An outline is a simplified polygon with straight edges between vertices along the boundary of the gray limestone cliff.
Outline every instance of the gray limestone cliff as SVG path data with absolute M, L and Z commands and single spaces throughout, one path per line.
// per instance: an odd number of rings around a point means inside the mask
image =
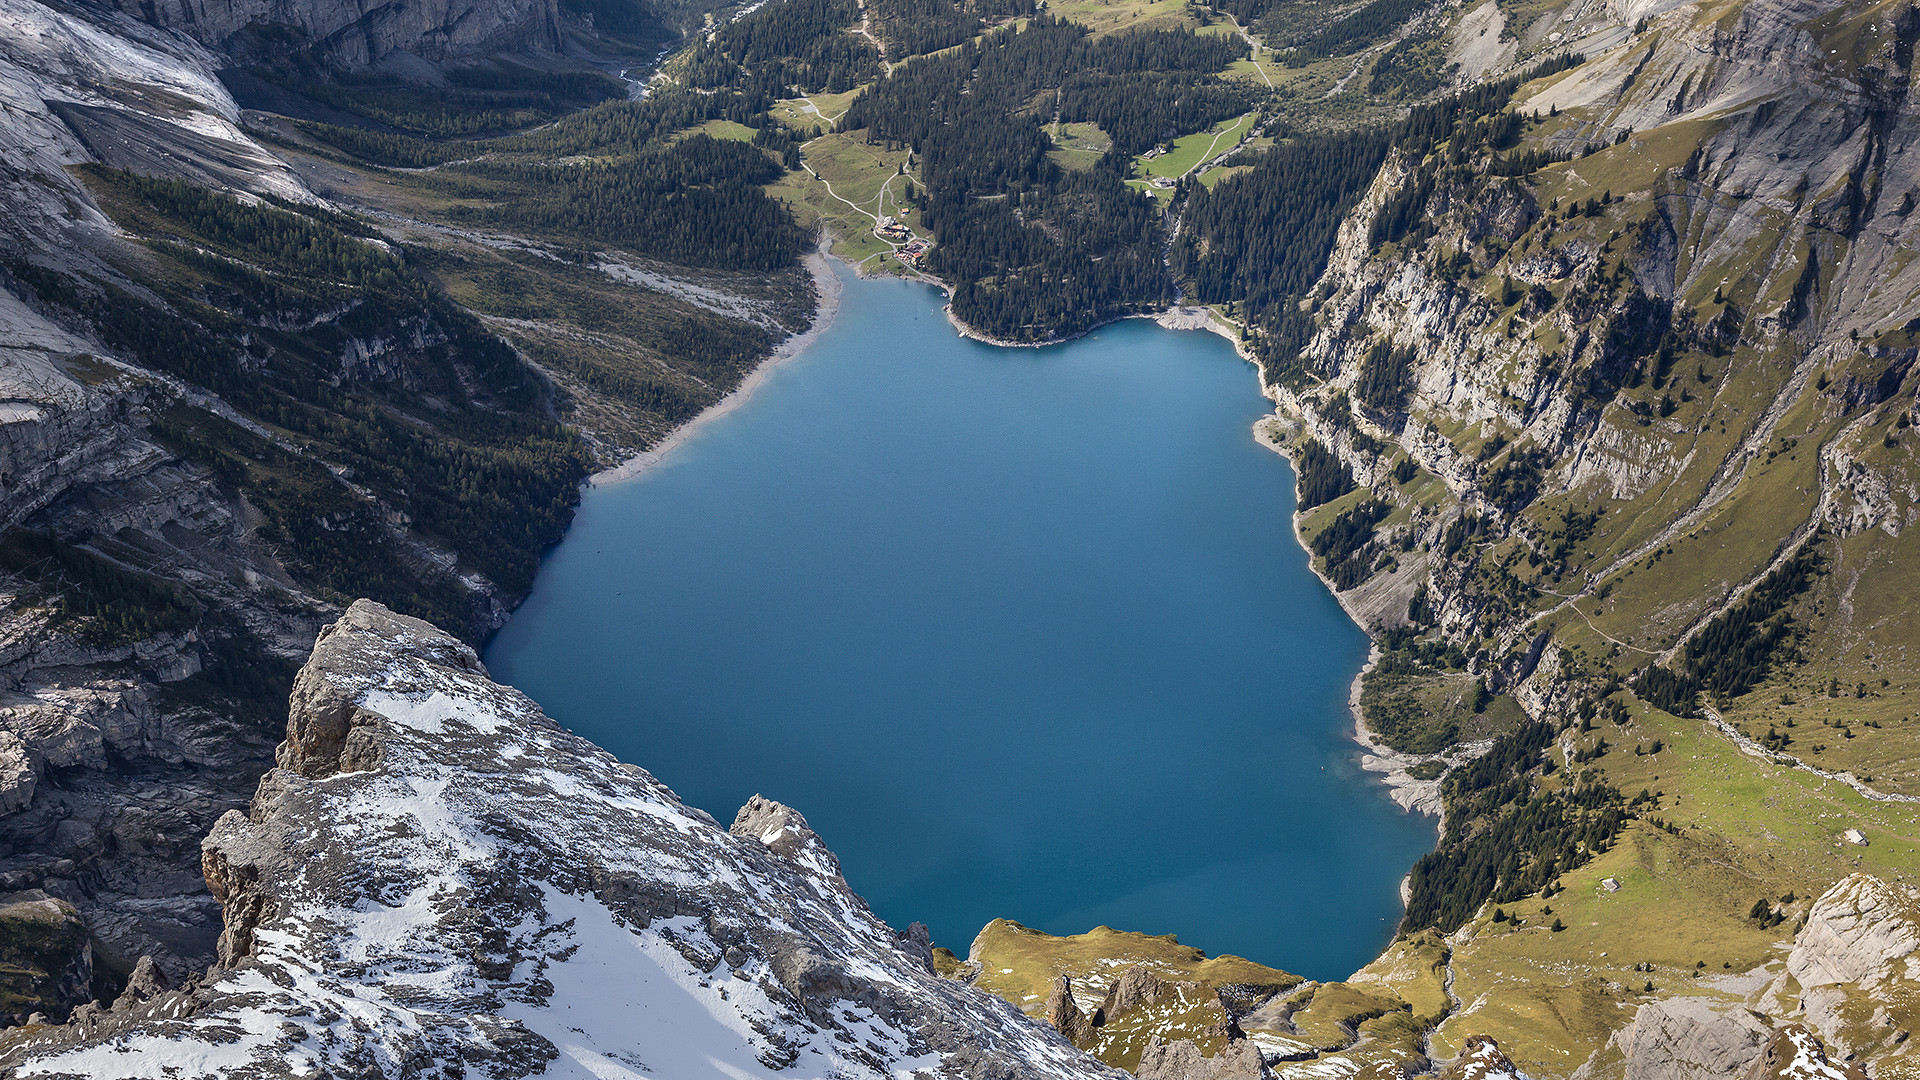
M 1818 1076 L 1844 1080 L 1911 1076 L 1917 1060 L 1909 1038 L 1920 1017 L 1920 893 L 1858 872 L 1840 880 L 1813 902 L 1784 960 L 1762 970 L 1774 975 L 1755 984 L 1739 978 L 1694 994 L 1649 1002 L 1573 1075 L 1575 1080 L 1700 1080 L 1737 1076 L 1755 1080 L 1771 1077 Z
M 1627 1080 L 1707 1080 L 1738 1075 L 1760 1057 L 1770 1037 L 1769 1025 L 1745 1008 L 1733 1003 L 1702 998 L 1682 998 L 1646 1004 L 1637 1009 L 1632 1023 L 1617 1032 L 1595 1062 L 1576 1077 L 1599 1075 L 1604 1064 L 1612 1061 Z
M 556 0 L 430 0 L 426 2 L 348 3 L 298 0 L 117 0 L 116 6 L 126 14 L 187 35 L 213 48 L 258 52 L 244 36 L 265 27 L 283 28 L 333 61 L 358 66 L 376 64 L 400 54 L 435 62 L 511 49 L 559 50 L 562 45 L 561 14 Z
M 1341 595 L 1362 625 L 1401 625 L 1415 590 L 1427 586 L 1437 622 L 1454 641 L 1482 643 L 1473 668 L 1538 711 L 1566 704 L 1567 673 L 1556 645 L 1589 632 L 1582 626 L 1540 638 L 1552 615 L 1574 618 L 1567 603 L 1542 615 L 1544 591 L 1579 600 L 1662 547 L 1719 527 L 1784 444 L 1817 443 L 1821 467 L 1798 515 L 1743 564 L 1722 558 L 1715 587 L 1662 597 L 1631 645 L 1666 655 L 1822 527 L 1843 538 L 1878 530 L 1891 539 L 1920 519 L 1915 485 L 1880 439 L 1910 396 L 1916 355 L 1903 330 L 1920 312 L 1920 279 L 1910 270 L 1916 113 L 1907 103 L 1920 15 L 1905 7 L 1873 23 L 1873 38 L 1823 41 L 1821 16 L 1856 20 L 1863 9 L 1810 0 L 1755 0 L 1742 4 L 1615 4 L 1649 17 L 1638 37 L 1617 26 L 1592 43 L 1605 50 L 1568 73 L 1529 84 L 1512 103 L 1518 113 L 1561 116 L 1534 146 L 1575 160 L 1519 179 L 1470 171 L 1439 179 L 1421 212 L 1425 236 L 1383 246 L 1374 219 L 1419 176 L 1417 163 L 1392 158 L 1341 230 L 1327 271 L 1311 299 L 1316 328 L 1302 361 L 1315 378 L 1275 390 L 1285 416 L 1338 455 L 1359 483 L 1393 499 L 1398 452 L 1445 483 L 1446 498 L 1410 506 L 1412 520 L 1368 553 L 1407 552 Z M 1653 506 L 1644 523 L 1605 563 L 1559 566 L 1539 502 L 1563 493 L 1598 506 Z M 1497 575 L 1476 575 L 1441 551 L 1444 530 L 1467 516 L 1487 519 L 1489 535 L 1528 545 L 1551 579 L 1531 592 Z M 1381 410 L 1358 399 L 1369 351 L 1389 344 L 1414 350 L 1404 408 Z M 1609 200 L 1585 218 L 1547 193 L 1552 184 Z M 1685 380 L 1659 367 L 1662 347 L 1687 356 Z
M 1836 1055 L 1873 1062 L 1874 1076 L 1889 1076 L 1920 1067 L 1920 1052 L 1910 1038 L 1920 1020 L 1920 893 L 1865 874 L 1855 874 L 1837 883 L 1815 902 L 1788 956 L 1785 970 L 1772 989 L 1783 1009 L 1797 1011 L 1807 1025 Z

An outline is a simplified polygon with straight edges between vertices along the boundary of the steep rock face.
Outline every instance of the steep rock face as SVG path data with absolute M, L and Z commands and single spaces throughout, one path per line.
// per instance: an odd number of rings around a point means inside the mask
M 211 963 L 220 920 L 198 872 L 198 842 L 221 812 L 246 803 L 280 733 L 275 695 L 235 704 L 256 680 L 284 681 L 335 608 L 309 565 L 289 564 L 286 523 L 205 465 L 221 456 L 156 432 L 156 420 L 277 447 L 331 485 L 317 528 L 374 539 L 386 552 L 378 562 L 464 608 L 461 630 L 477 636 L 503 622 L 510 597 L 443 543 L 423 538 L 390 492 L 373 493 L 320 451 L 265 428 L 213 393 L 185 381 L 102 326 L 101 310 L 145 303 L 154 322 L 219 296 L 163 299 L 141 275 L 152 254 L 120 233 L 71 166 L 91 162 L 300 205 L 318 202 L 289 169 L 240 130 L 240 110 L 214 73 L 233 61 L 207 45 L 219 20 L 255 16 L 238 7 L 202 12 L 184 34 L 151 5 L 130 12 L 0 0 L 0 490 L 0 534 L 17 525 L 110 574 L 116 589 L 136 582 L 183 600 L 197 617 L 161 632 L 61 614 L 65 573 L 44 559 L 20 557 L 9 534 L 0 587 L 0 893 L 38 888 L 76 907 L 95 938 L 106 990 L 149 956 L 174 980 Z M 335 361 L 322 375 L 333 389 L 387 388 L 444 401 L 491 389 L 445 310 L 345 303 L 317 311 L 269 311 L 205 334 L 243 367 L 260 363 L 258 343 L 296 330 L 318 359 Z M 454 5 L 413 10 L 412 16 L 458 22 L 451 49 L 478 42 L 482 20 Z M 537 389 L 524 400 L 486 402 L 488 410 L 537 414 L 546 407 Z M 387 27 L 389 45 L 404 47 L 404 28 Z M 315 18 L 349 16 L 309 5 Z
M 0 1023 L 20 1024 L 42 1003 L 73 1004 L 89 1000 L 93 971 L 87 928 L 71 905 L 38 891 L 0 896 Z M 57 1019 L 65 1019 L 65 1010 L 56 1007 Z
M 1797 1011 L 1830 1049 L 1845 1057 L 1871 1061 L 1875 1076 L 1890 1076 L 1912 1071 L 1920 1061 L 1909 1036 L 1920 1027 L 1920 894 L 1865 874 L 1854 874 L 1837 883 L 1815 902 L 1789 953 L 1785 971 L 1772 990 L 1784 1011 Z
M 8 496 L 0 508 L 0 528 L 12 525 L 45 506 L 75 484 L 133 471 L 142 451 L 125 426 L 114 422 L 123 396 L 107 388 L 88 387 L 73 376 L 67 366 L 51 357 L 85 355 L 90 344 L 38 315 L 10 291 L 0 290 L 0 325 L 7 333 L 7 345 L 0 348 L 0 445 L 0 481 Z
M 274 736 L 268 724 L 174 694 L 202 671 L 217 642 L 192 630 L 104 640 L 86 623 L 63 619 L 34 586 L 0 576 L 8 609 L 0 617 L 0 850 L 0 891 L 41 889 L 77 907 L 98 943 L 103 969 L 122 976 L 143 956 L 152 956 L 175 978 L 207 965 L 218 924 L 216 907 L 197 878 L 197 840 L 221 812 L 243 804 L 268 761 Z M 113 536 L 153 572 L 190 574 L 228 613 L 228 628 L 286 656 L 310 638 L 326 609 L 276 575 L 272 558 L 243 528 L 245 510 L 223 495 L 204 473 L 184 466 L 123 423 L 97 430 L 107 456 L 50 470 L 40 497 L 52 497 L 25 521 L 42 535 Z
M 797 812 L 757 799 L 729 832 L 651 778 L 560 729 L 520 694 L 490 682 L 470 648 L 430 626 L 362 600 L 323 633 L 299 679 L 279 767 L 263 778 L 250 811 L 223 816 L 204 843 L 205 876 L 226 910 L 219 970 L 197 989 L 168 991 L 149 984 L 107 1013 L 90 1013 L 71 1027 L 26 1032 L 0 1048 L 0 1067 L 17 1077 L 132 1076 L 172 1063 L 194 1074 L 393 1077 L 463 1069 L 466 1076 L 762 1075 L 1072 1077 L 1117 1076 L 997 999 L 935 975 L 847 887 L 830 855 Z
M 240 110 L 214 74 L 224 60 L 191 38 L 113 12 L 58 10 L 33 0 L 0 0 L 0 163 L 0 231 L 8 257 L 23 248 L 70 260 L 85 249 L 87 236 L 110 226 L 81 185 L 64 168 L 94 158 L 163 175 L 178 175 L 204 183 L 301 200 L 313 198 L 291 171 L 238 128 Z M 20 314 L 9 310 L 0 314 L 11 325 Z
M 1278 392 L 1285 414 L 1340 457 L 1359 482 L 1391 497 L 1395 449 L 1446 482 L 1447 498 L 1415 507 L 1398 550 L 1432 548 L 1463 514 L 1490 519 L 1493 539 L 1525 538 L 1548 563 L 1552 594 L 1579 599 L 1663 545 L 1722 524 L 1772 455 L 1793 440 L 1816 444 L 1821 467 L 1802 514 L 1742 566 L 1719 559 L 1713 586 L 1665 596 L 1629 643 L 1668 654 L 1822 526 L 1843 537 L 1878 529 L 1891 538 L 1920 519 L 1920 491 L 1904 466 L 1888 467 L 1880 436 L 1911 390 L 1912 352 L 1901 329 L 1920 312 L 1920 273 L 1910 264 L 1916 114 L 1906 104 L 1920 14 L 1806 0 L 1672 3 L 1615 3 L 1621 18 L 1649 19 L 1641 35 L 1609 35 L 1607 52 L 1521 93 L 1516 111 L 1560 116 L 1531 148 L 1575 158 L 1521 178 L 1459 172 L 1439 179 L 1422 210 L 1424 232 L 1385 248 L 1373 226 L 1383 206 L 1411 187 L 1420 163 L 1394 159 L 1344 225 L 1315 298 L 1317 331 L 1303 359 L 1326 385 Z M 1563 701 L 1567 681 L 1555 648 L 1533 649 L 1544 593 L 1463 571 L 1461 558 L 1402 563 L 1341 594 L 1363 624 L 1404 622 L 1406 595 L 1427 583 L 1438 623 L 1456 642 L 1492 639 L 1474 668 L 1539 710 Z M 1559 519 L 1526 519 L 1530 503 L 1562 491 L 1596 507 L 1653 506 L 1608 562 L 1555 568 L 1547 536 Z M 1382 410 L 1356 400 L 1369 352 L 1389 344 L 1414 350 L 1405 408 Z M 1662 370 L 1661 348 L 1686 358 L 1684 374 Z M 1587 195 L 1598 205 L 1585 217 L 1560 201 Z M 1352 411 L 1330 406 L 1334 392 L 1356 394 Z
M 431 0 L 425 3 L 397 2 L 370 4 L 281 0 L 116 0 L 116 7 L 127 14 L 192 37 L 213 48 L 247 50 L 251 44 L 241 39 L 250 28 L 277 26 L 292 30 L 326 56 L 341 63 L 362 66 L 379 62 L 396 53 L 407 53 L 433 62 L 513 48 L 559 49 L 560 17 L 556 0 Z
M 1769 1039 L 1769 1029 L 1744 1008 L 1705 998 L 1676 998 L 1640 1006 L 1631 1024 L 1617 1032 L 1601 1055 L 1575 1075 L 1579 1078 L 1601 1074 L 1602 1061 L 1629 1080 L 1708 1080 L 1738 1075 L 1760 1057 Z
M 1090 1043 L 1095 1035 L 1093 1018 L 1080 1010 L 1073 996 L 1071 977 L 1063 974 L 1056 979 L 1049 993 L 1043 1013 L 1046 1022 L 1076 1046 L 1084 1047 Z M 1096 1011 L 1096 1015 L 1104 1022 L 1104 1013 Z

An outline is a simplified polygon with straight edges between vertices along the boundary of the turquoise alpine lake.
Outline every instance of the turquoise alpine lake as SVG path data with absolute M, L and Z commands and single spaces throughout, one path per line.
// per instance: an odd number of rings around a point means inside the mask
M 1400 914 L 1399 881 L 1435 840 L 1434 821 L 1401 812 L 1357 765 L 1346 698 L 1368 644 L 1314 575 L 1292 533 L 1293 473 L 1250 429 L 1267 410 L 1252 369 L 1219 336 L 1124 320 L 1062 346 L 1003 349 L 957 336 L 928 286 L 855 278 L 839 264 L 841 309 L 817 341 L 634 480 L 589 489 L 568 535 L 547 557 L 529 598 L 487 648 L 486 664 L 563 724 L 651 773 L 724 823 L 755 792 L 797 808 L 840 858 L 849 882 L 896 928 L 919 920 L 958 954 L 996 916 L 1062 935 L 1109 924 L 1331 980 L 1347 977 L 1384 947 Z

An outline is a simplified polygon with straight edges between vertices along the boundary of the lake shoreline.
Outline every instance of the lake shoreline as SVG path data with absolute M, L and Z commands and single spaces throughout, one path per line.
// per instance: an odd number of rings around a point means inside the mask
M 1402 913 L 1396 883 L 1433 844 L 1430 823 L 1409 817 L 1354 774 L 1343 697 L 1368 648 L 1320 582 L 1273 548 L 1272 524 L 1291 516 L 1293 480 L 1244 434 L 1272 405 L 1246 395 L 1246 368 L 1207 338 L 1137 321 L 1039 355 L 978 348 L 945 326 L 937 298 L 830 266 L 842 286 L 837 314 L 802 363 L 767 380 L 752 400 L 641 482 L 589 490 L 580 525 L 543 569 L 534 600 L 488 648 L 491 668 L 620 756 L 654 771 L 689 803 L 724 816 L 755 790 L 805 808 L 882 913 L 939 927 L 944 940 L 964 940 L 991 918 L 1011 914 L 1050 932 L 1081 932 L 1101 922 L 1152 930 L 1336 980 L 1374 959 Z M 1071 875 L 1049 851 L 1053 833 L 1029 840 L 999 821 L 1025 798 L 1050 822 L 1079 821 L 1100 799 L 1005 748 L 1039 745 L 1166 781 L 1184 805 L 1228 808 L 1189 827 L 1170 812 L 1147 833 L 1181 855 L 1155 878 L 1137 864 L 1138 837 L 1078 828 Z M 913 760 L 1023 777 L 992 812 L 941 810 L 904 765 L 856 784 L 821 781 L 873 752 L 872 720 L 916 715 Z M 1327 923 L 1328 935 L 1309 944 L 1252 915 L 1263 904 Z M 1271 888 L 1295 870 L 1345 884 L 1277 902 Z M 899 858 L 899 829 L 934 838 L 952 864 Z M 883 828 L 860 824 L 867 781 L 873 798 L 902 807 Z M 1200 773 L 1177 764 L 1187 752 L 1222 760 Z M 1033 628 L 1045 662 L 1010 644 Z M 1218 820 L 1248 820 L 1249 835 L 1222 834 Z M 946 879 L 990 861 L 994 872 Z
M 829 255 L 824 241 L 820 247 L 804 256 L 803 263 L 811 273 L 818 297 L 816 311 L 807 328 L 785 339 L 728 394 L 673 430 L 657 445 L 587 478 L 586 485 L 596 487 L 619 483 L 636 478 L 657 465 L 678 447 L 693 437 L 702 426 L 730 413 L 747 402 L 781 364 L 796 357 L 810 347 L 833 322 L 838 313 L 842 285 L 829 260 L 838 258 Z
M 586 483 L 594 487 L 624 482 L 644 474 L 694 435 L 702 425 L 743 405 L 780 364 L 795 357 L 812 345 L 837 317 L 842 285 L 831 263 L 837 261 L 862 278 L 882 277 L 830 252 L 831 236 L 803 259 L 813 277 L 820 300 L 813 320 L 805 330 L 786 339 L 729 394 L 670 433 L 660 444 L 590 477 Z M 1383 744 L 1367 724 L 1359 699 L 1364 678 L 1381 656 L 1360 615 L 1316 567 L 1308 553 L 1308 567 L 1372 644 L 1366 663 L 1355 676 L 1348 697 L 1357 764 L 1385 787 L 1388 797 L 1406 812 L 1434 817 L 1444 829 L 1444 809 L 1439 780 L 1419 780 L 1410 771 L 1427 757 L 1398 752 Z M 1175 304 L 1155 313 L 1139 312 L 1110 318 L 1078 333 L 1034 343 L 1002 340 L 975 329 L 956 316 L 949 301 L 941 310 L 960 337 L 1003 348 L 1042 348 L 1069 343 L 1109 325 L 1131 319 L 1151 319 L 1167 330 L 1206 331 L 1227 340 L 1259 376 L 1262 366 L 1243 341 L 1239 326 L 1223 321 L 1209 306 Z M 1255 426 L 1256 441 L 1295 464 L 1288 449 L 1265 420 Z M 1260 379 L 1262 395 L 1275 402 L 1275 417 L 1282 416 L 1287 403 Z M 1294 537 L 1305 553 L 1306 541 L 1299 534 L 1296 508 Z M 936 286 L 952 297 L 943 282 Z
M 1352 725 L 1345 732 L 1354 744 L 1353 759 L 1403 812 L 1433 818 L 1441 830 L 1445 825 L 1439 780 L 1416 780 L 1411 769 L 1431 756 L 1403 754 L 1383 744 L 1367 724 L 1359 700 L 1364 678 L 1382 656 L 1362 617 L 1315 565 L 1298 528 L 1300 514 L 1294 509 L 1294 537 L 1306 558 L 1309 570 L 1339 605 L 1347 619 L 1369 637 L 1369 655 L 1349 685 L 1346 702 Z M 730 394 L 669 434 L 661 444 L 591 478 L 592 486 L 616 484 L 642 475 L 694 435 L 701 424 L 730 412 L 746 402 L 766 382 L 777 365 L 806 351 L 836 319 L 844 286 L 830 258 L 847 265 L 861 278 L 886 276 L 865 273 L 856 265 L 831 253 L 826 242 L 804 260 L 814 278 L 820 303 L 807 329 L 786 339 Z M 1154 313 L 1140 312 L 1111 318 L 1081 333 L 1044 342 L 1012 342 L 999 340 L 971 328 L 954 315 L 949 302 L 942 310 L 958 337 L 1006 348 L 1039 348 L 1064 344 L 1126 319 L 1151 319 L 1167 330 L 1204 330 L 1230 342 L 1239 358 L 1254 366 L 1257 378 L 1262 368 L 1241 338 L 1239 327 L 1222 319 L 1212 308 L 1198 305 L 1175 305 Z M 1255 441 L 1293 462 L 1287 434 L 1298 427 L 1285 394 L 1268 387 L 1260 377 L 1262 395 L 1274 403 L 1274 411 L 1254 424 Z M 1404 907 L 1408 882 L 1403 878 L 1400 891 Z
M 1180 305 L 1171 305 L 1157 312 L 1134 312 L 1105 319 L 1081 331 L 1040 341 L 1014 341 L 998 338 L 972 327 L 957 316 L 949 303 L 942 308 L 948 322 L 960 337 L 1003 348 L 1040 349 L 1068 343 L 1081 339 L 1107 326 L 1133 319 L 1150 319 L 1169 330 L 1207 330 L 1232 342 L 1241 358 L 1255 362 L 1240 342 L 1236 328 L 1218 323 L 1210 308 Z M 951 297 L 951 290 L 941 283 L 939 287 Z
M 1351 683 L 1347 703 L 1352 722 L 1351 738 L 1358 746 L 1357 764 L 1385 786 L 1389 798 L 1407 812 L 1433 817 L 1444 830 L 1445 819 L 1439 779 L 1421 780 L 1411 774 L 1414 766 L 1432 759 L 1432 755 L 1409 754 L 1389 748 L 1367 724 L 1360 699 L 1365 678 L 1383 655 L 1361 614 L 1314 563 L 1305 538 L 1299 533 L 1300 512 L 1295 509 L 1294 537 L 1307 557 L 1308 569 L 1317 577 L 1353 623 L 1368 635 L 1370 646 L 1368 658 Z M 1292 457 L 1279 429 L 1286 421 L 1282 411 L 1286 404 L 1276 398 L 1276 413 L 1255 425 L 1256 441 L 1292 462 Z M 1470 757 L 1485 751 L 1478 743 L 1464 747 Z

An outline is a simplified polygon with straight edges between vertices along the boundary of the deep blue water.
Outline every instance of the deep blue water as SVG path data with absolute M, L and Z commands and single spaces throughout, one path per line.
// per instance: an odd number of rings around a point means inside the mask
M 797 807 L 838 854 L 850 881 L 896 927 L 918 919 L 961 955 L 984 923 L 1001 915 L 1056 934 L 1102 925 L 1159 934 L 1328 980 L 1344 977 L 1376 955 L 1399 915 L 1398 880 L 1435 838 L 1431 821 L 1400 813 L 1354 765 L 1344 698 L 1367 644 L 1313 575 L 1289 528 L 1293 477 L 1284 459 L 1256 445 L 1249 426 L 1267 410 L 1252 372 L 1219 337 L 1129 320 L 1057 348 L 1004 350 L 957 337 L 928 287 L 844 274 L 841 312 L 819 341 L 639 479 L 589 491 L 568 537 L 547 559 L 530 598 L 488 648 L 486 663 L 563 723 L 652 773 L 724 822 L 755 791 Z

